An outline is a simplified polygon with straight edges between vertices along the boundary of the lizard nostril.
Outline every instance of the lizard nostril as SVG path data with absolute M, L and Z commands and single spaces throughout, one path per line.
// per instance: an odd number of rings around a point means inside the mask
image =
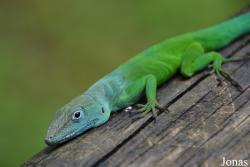
M 54 136 L 52 135 L 45 138 L 45 143 L 48 145 L 52 145 L 53 144 Z
M 50 141 L 55 137 L 52 135 L 50 136 L 48 136 L 46 140 L 49 141 Z

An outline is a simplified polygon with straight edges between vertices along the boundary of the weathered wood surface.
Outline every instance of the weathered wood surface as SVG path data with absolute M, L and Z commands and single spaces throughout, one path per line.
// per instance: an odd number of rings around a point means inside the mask
M 224 66 L 245 90 L 241 92 L 237 89 L 228 81 L 224 81 L 219 87 L 215 75 L 207 76 L 205 71 L 188 80 L 184 80 L 181 76 L 177 76 L 169 82 L 163 85 L 158 92 L 158 98 L 161 104 L 168 107 L 171 112 L 161 112 L 156 122 L 152 119 L 151 114 L 137 121 L 133 121 L 128 113 L 124 112 L 119 112 L 112 115 L 108 123 L 98 128 L 93 129 L 73 140 L 57 148 L 46 148 L 24 164 L 22 166 L 56 166 L 60 167 L 73 166 L 136 166 L 201 166 L 220 166 L 223 157 L 229 159 L 248 160 L 248 165 L 250 161 L 250 61 L 242 61 L 244 62 L 229 63 Z M 250 35 L 245 35 L 220 52 L 227 56 L 243 57 L 250 53 Z

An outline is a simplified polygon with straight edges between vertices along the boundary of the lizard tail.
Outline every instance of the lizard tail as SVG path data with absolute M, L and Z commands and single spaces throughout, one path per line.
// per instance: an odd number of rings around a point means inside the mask
M 194 35 L 195 39 L 201 43 L 207 51 L 219 49 L 227 45 L 234 40 L 242 35 L 248 33 L 246 32 L 250 32 L 250 13 L 247 13 L 240 16 L 234 18 L 230 20 L 224 22 L 218 25 L 199 31 Z

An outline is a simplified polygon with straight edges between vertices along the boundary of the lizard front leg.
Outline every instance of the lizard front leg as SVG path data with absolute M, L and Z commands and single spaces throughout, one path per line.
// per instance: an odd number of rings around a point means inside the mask
M 120 104 L 124 104 L 128 106 L 132 104 L 134 104 L 138 101 L 139 97 L 145 93 L 146 94 L 147 102 L 145 105 L 139 104 L 141 105 L 137 105 L 140 109 L 134 111 L 132 112 L 136 112 L 143 113 L 139 115 L 134 118 L 139 118 L 144 116 L 145 115 L 149 112 L 152 111 L 154 117 L 157 117 L 156 108 L 160 109 L 161 108 L 156 99 L 157 81 L 155 76 L 150 74 L 149 74 L 135 81 L 134 81 L 127 86 L 122 93 L 119 98 L 119 102 Z

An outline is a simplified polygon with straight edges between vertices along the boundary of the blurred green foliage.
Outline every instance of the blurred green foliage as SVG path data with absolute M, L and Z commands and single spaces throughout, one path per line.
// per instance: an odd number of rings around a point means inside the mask
M 43 139 L 51 119 L 58 108 L 83 91 L 95 81 L 118 65 L 148 46 L 172 36 L 186 32 L 199 29 L 221 21 L 235 14 L 249 2 L 242 0 L 187 0 L 183 1 L 171 0 L 147 0 L 141 1 L 130 0 L 126 1 L 112 0 L 101 1 L 97 0 L 74 0 L 70 1 L 62 0 L 0 0 L 0 7 L 0 92 L 0 105 L 1 109 L 0 122 L 1 133 L 0 142 L 0 167 L 15 166 L 20 164 L 44 147 Z

